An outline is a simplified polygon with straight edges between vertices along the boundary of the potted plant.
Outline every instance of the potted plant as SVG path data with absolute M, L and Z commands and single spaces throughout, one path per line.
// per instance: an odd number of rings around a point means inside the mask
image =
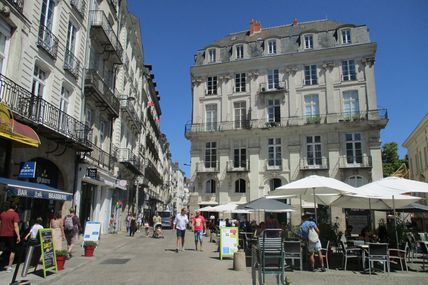
M 66 250 L 55 250 L 56 259 L 57 265 L 57 270 L 60 271 L 64 269 L 64 267 L 65 261 L 68 255 L 68 251 Z
M 84 256 L 93 256 L 93 253 L 97 245 L 98 244 L 94 241 L 84 241 L 83 244 L 84 249 L 85 253 Z

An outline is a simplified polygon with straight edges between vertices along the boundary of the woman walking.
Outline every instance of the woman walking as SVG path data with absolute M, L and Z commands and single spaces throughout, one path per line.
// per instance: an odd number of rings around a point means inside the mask
M 52 237 L 55 251 L 56 250 L 62 250 L 62 245 L 64 238 L 65 240 L 64 226 L 63 221 L 59 213 L 57 212 L 56 211 L 53 217 L 50 221 L 50 226 L 52 230 Z

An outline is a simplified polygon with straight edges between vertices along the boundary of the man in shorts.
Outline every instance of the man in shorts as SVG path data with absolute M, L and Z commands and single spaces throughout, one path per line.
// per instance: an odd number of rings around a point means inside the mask
M 185 233 L 187 225 L 189 222 L 187 215 L 187 211 L 186 208 L 182 208 L 180 213 L 176 215 L 174 220 L 173 223 L 173 229 L 176 229 L 176 234 L 177 238 L 176 243 L 176 251 L 178 254 L 180 243 L 182 251 L 184 251 Z
M 8 263 L 6 267 L 6 272 L 12 272 L 12 266 L 14 259 L 16 250 L 16 246 L 20 241 L 20 236 L 18 222 L 19 224 L 19 217 L 12 202 L 9 202 L 8 209 L 0 214 L 0 237 L 1 241 L 5 244 L 7 249 L 10 253 Z
M 317 253 L 319 257 L 319 261 L 321 266 L 320 272 L 325 272 L 326 270 L 323 263 L 323 258 L 321 250 L 321 243 L 318 237 L 317 241 L 310 240 L 309 235 L 309 230 L 314 229 L 319 238 L 320 232 L 315 222 L 313 221 L 311 216 L 306 214 L 302 217 L 304 221 L 300 226 L 299 233 L 300 231 L 300 237 L 305 241 L 308 253 L 309 260 L 310 270 L 316 271 L 314 267 L 315 265 L 315 261 L 314 254 Z
M 198 210 L 196 210 L 194 218 L 192 220 L 192 227 L 194 232 L 195 240 L 195 248 L 197 252 L 198 250 L 198 242 L 199 240 L 200 248 L 199 246 L 199 251 L 203 251 L 202 246 L 202 241 L 204 233 L 206 229 L 206 226 L 204 217 L 200 215 L 200 211 Z

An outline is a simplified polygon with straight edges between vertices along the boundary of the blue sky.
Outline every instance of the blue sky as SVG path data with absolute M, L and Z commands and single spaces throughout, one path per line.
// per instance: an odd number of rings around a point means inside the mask
M 184 125 L 191 120 L 191 95 L 190 72 L 195 51 L 231 33 L 247 30 L 251 19 L 259 20 L 264 28 L 290 24 L 295 17 L 301 22 L 328 18 L 340 22 L 356 24 L 365 24 L 369 27 L 371 40 L 378 44 L 375 67 L 378 108 L 388 108 L 389 122 L 386 128 L 381 132 L 382 142 L 397 142 L 400 147 L 399 153 L 402 158 L 407 151 L 400 146 L 428 111 L 428 93 L 424 87 L 428 81 L 428 0 L 361 0 L 357 1 L 345 0 L 324 1 L 294 0 L 234 0 L 128 0 L 128 9 L 140 18 L 145 62 L 152 65 L 161 99 L 161 129 L 167 136 L 171 146 L 172 160 L 180 162 L 180 167 L 189 177 L 190 167 L 183 165 L 190 163 L 190 143 L 184 138 Z

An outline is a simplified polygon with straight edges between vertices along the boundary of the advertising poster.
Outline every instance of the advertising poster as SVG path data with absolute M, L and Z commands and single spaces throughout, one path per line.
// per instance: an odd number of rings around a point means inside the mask
M 39 232 L 41 251 L 42 258 L 43 272 L 45 279 L 46 277 L 46 272 L 49 271 L 57 271 L 56 257 L 52 239 L 52 230 L 50 229 L 40 229 Z
M 238 251 L 239 239 L 239 231 L 238 227 L 221 227 L 220 230 L 220 258 L 222 261 L 223 257 L 226 257 L 233 256 L 234 253 Z
M 86 241 L 93 241 L 98 242 L 100 237 L 100 232 L 101 224 L 100 222 L 88 221 L 87 220 L 85 227 L 84 236 L 83 240 Z

